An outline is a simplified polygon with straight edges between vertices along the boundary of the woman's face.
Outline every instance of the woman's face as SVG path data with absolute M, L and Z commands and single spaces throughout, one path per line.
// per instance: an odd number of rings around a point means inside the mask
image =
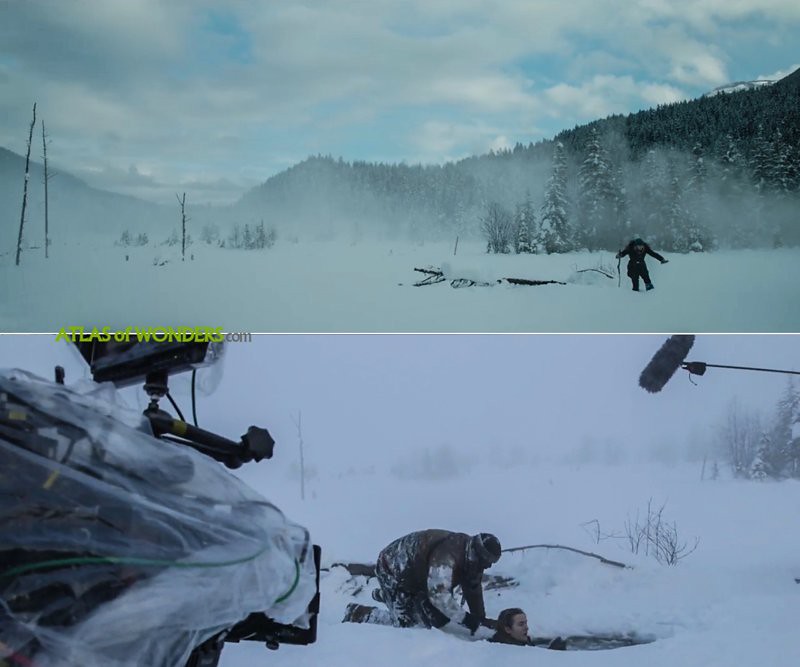
M 512 616 L 511 623 L 508 629 L 508 634 L 515 639 L 519 641 L 528 641 L 528 624 L 526 614 L 522 613 Z

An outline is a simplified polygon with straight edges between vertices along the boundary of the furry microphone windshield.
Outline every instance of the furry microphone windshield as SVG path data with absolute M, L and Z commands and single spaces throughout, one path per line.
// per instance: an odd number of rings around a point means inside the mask
M 639 377 L 639 385 L 650 393 L 658 393 L 684 361 L 693 345 L 695 337 L 694 335 L 674 335 L 669 337 L 652 358 Z

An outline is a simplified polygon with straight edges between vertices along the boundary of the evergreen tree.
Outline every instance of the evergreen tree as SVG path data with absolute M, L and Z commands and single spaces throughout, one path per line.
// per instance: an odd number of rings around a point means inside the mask
M 763 196 L 768 190 L 774 174 L 775 168 L 775 162 L 774 149 L 772 144 L 766 137 L 763 125 L 759 123 L 757 134 L 754 140 L 750 163 L 750 167 L 754 186 L 758 194 Z
M 592 128 L 590 136 L 585 147 L 586 156 L 579 170 L 579 213 L 581 241 L 591 250 L 616 247 L 622 232 L 618 217 L 619 213 L 618 190 L 614 182 L 613 171 L 606 152 L 599 139 L 596 128 Z
M 800 478 L 800 399 L 794 405 L 793 413 L 791 419 L 791 429 L 789 435 L 788 447 L 786 448 L 787 464 L 787 468 L 786 472 L 794 478 Z
M 800 472 L 800 442 L 796 441 L 793 429 L 800 414 L 800 393 L 796 387 L 792 378 L 790 377 L 777 404 L 773 428 L 771 432 L 771 440 L 774 444 L 773 451 L 770 456 L 770 460 L 776 473 L 785 473 L 796 477 Z
M 775 191 L 779 198 L 786 198 L 790 193 L 793 188 L 792 163 L 792 146 L 786 142 L 780 129 L 777 129 L 772 144 L 772 155 L 773 153 L 771 179 L 774 184 Z
M 575 248 L 571 238 L 568 216 L 569 201 L 567 195 L 567 161 L 565 148 L 562 142 L 556 140 L 553 153 L 553 169 L 546 185 L 543 204 L 541 210 L 541 224 L 534 239 L 534 244 L 538 251 L 543 251 L 549 254 L 566 252 Z
M 259 224 L 255 229 L 253 244 L 256 249 L 264 249 L 267 245 L 267 239 L 263 221 L 262 219 Z
M 515 241 L 515 251 L 517 254 L 534 252 L 533 239 L 535 232 L 535 216 L 529 192 L 527 192 L 525 201 L 520 205 L 518 205 L 515 214 L 515 226 L 516 230 Z
M 254 245 L 253 244 L 253 235 L 252 235 L 248 224 L 245 224 L 244 229 L 243 238 L 242 242 L 245 249 L 253 249 Z
M 721 171 L 721 180 L 723 184 L 723 194 L 730 195 L 740 195 L 742 190 L 741 185 L 742 176 L 745 170 L 745 160 L 738 143 L 729 133 L 726 138 L 726 147 L 720 159 Z
M 762 481 L 771 476 L 772 471 L 768 463 L 768 459 L 771 442 L 768 435 L 765 433 L 762 435 L 756 450 L 755 456 L 749 468 L 749 477 L 752 479 Z

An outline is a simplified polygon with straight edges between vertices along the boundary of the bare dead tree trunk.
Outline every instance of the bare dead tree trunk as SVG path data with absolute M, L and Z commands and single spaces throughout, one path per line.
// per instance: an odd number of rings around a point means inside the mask
M 43 180 L 45 200 L 45 257 L 49 258 L 49 211 L 48 188 L 48 184 L 50 177 L 48 170 L 47 153 L 46 148 L 47 144 L 44 120 L 42 122 L 43 159 L 44 175 Z
M 305 484 L 304 482 L 305 478 L 304 467 L 304 452 L 302 431 L 301 422 L 301 412 L 298 411 L 297 419 L 293 420 L 296 426 L 297 430 L 299 446 L 300 476 L 300 484 L 301 500 L 304 500 L 305 495 L 304 488 Z
M 184 192 L 182 197 L 180 197 L 176 194 L 177 199 L 181 206 L 182 226 L 182 261 L 185 261 L 186 232 L 186 226 L 185 203 L 186 193 Z
M 36 120 L 36 103 L 33 104 L 33 116 L 30 127 L 27 148 L 25 171 L 23 196 L 19 231 L 16 255 L 16 265 L 19 266 L 23 234 L 24 223 L 27 200 L 27 195 L 29 176 L 29 165 L 32 140 L 32 135 Z
M 454 256 L 456 255 L 457 251 L 458 242 L 459 238 L 457 234 L 455 241 L 454 252 Z

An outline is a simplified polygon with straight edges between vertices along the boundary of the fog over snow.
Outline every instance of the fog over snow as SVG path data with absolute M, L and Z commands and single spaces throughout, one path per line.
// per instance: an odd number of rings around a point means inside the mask
M 460 242 L 455 256 L 452 242 L 280 242 L 266 251 L 231 250 L 195 243 L 181 263 L 180 246 L 116 248 L 109 240 L 86 239 L 78 244 L 55 247 L 46 261 L 41 250 L 23 254 L 21 267 L 14 267 L 12 257 L 0 262 L 0 330 L 13 332 L 54 331 L 70 326 L 123 328 L 130 327 L 224 326 L 226 331 L 287 332 L 800 332 L 799 252 L 796 248 L 744 250 L 683 254 L 664 252 L 668 265 L 647 259 L 655 290 L 634 294 L 625 273 L 626 259 L 621 262 L 621 280 L 617 275 L 617 262 L 611 252 L 540 255 L 486 255 L 484 242 Z M 446 270 L 448 280 L 434 285 L 413 287 L 427 276 L 413 270 L 432 266 Z M 507 278 L 560 281 L 568 283 L 527 286 L 495 282 Z M 467 278 L 492 284 L 453 289 L 450 278 Z
M 787 376 L 713 368 L 693 381 L 681 370 L 655 395 L 637 387 L 638 375 L 663 342 L 664 336 L 631 335 L 589 336 L 258 336 L 254 342 L 228 345 L 222 366 L 199 372 L 203 392 L 197 403 L 199 425 L 236 438 L 250 423 L 268 427 L 277 442 L 275 457 L 235 472 L 308 529 L 323 549 L 323 568 L 339 561 L 373 562 L 380 548 L 407 531 L 432 527 L 497 533 L 505 547 L 555 543 L 594 552 L 632 566 L 624 571 L 564 550 L 536 550 L 504 555 L 490 573 L 515 576 L 521 586 L 485 596 L 490 615 L 512 605 L 526 609 L 534 635 L 636 632 L 656 641 L 644 645 L 586 654 L 465 642 L 436 632 L 339 623 L 347 603 L 356 599 L 340 567 L 323 571 L 319 640 L 311 647 L 282 647 L 274 654 L 255 644 L 228 645 L 222 655 L 222 666 L 321 664 L 343 667 L 377 658 L 390 667 L 438 663 L 477 666 L 546 664 L 641 665 L 795 665 L 800 657 L 794 627 L 797 607 L 800 537 L 792 520 L 800 510 L 800 488 L 796 481 L 760 482 L 733 479 L 714 443 L 720 417 L 734 395 L 749 408 L 771 411 Z M 698 336 L 687 359 L 712 363 L 799 370 L 797 336 Z M 696 550 L 671 567 L 631 550 L 623 537 L 625 522 L 646 511 L 648 501 L 664 508 L 664 516 Z M 0 335 L 0 367 L 20 366 L 49 377 L 54 363 L 65 365 L 68 384 L 87 375 L 69 345 L 44 335 L 23 337 Z M 301 423 L 306 465 L 305 499 L 300 500 L 297 420 Z M 172 378 L 172 392 L 184 412 L 190 410 L 186 377 Z M 132 387 L 122 393 L 130 405 L 144 407 L 144 393 Z M 711 480 L 710 465 L 718 459 L 720 476 Z M 357 598 L 366 603 L 371 586 Z
M 779 78 L 797 68 L 794 45 L 800 13 L 794 0 L 746 1 L 725 4 L 684 0 L 667 3 L 521 1 L 452 3 L 447 0 L 414 0 L 405 3 L 314 0 L 302 3 L 234 3 L 161 0 L 51 3 L 34 0 L 0 5 L 0 145 L 22 155 L 34 101 L 53 141 L 49 153 L 54 168 L 74 173 L 93 186 L 173 205 L 175 192 L 187 192 L 190 202 L 231 203 L 252 187 L 310 155 L 329 154 L 350 160 L 438 163 L 552 137 L 561 130 L 613 113 L 627 113 L 698 96 L 733 81 Z

